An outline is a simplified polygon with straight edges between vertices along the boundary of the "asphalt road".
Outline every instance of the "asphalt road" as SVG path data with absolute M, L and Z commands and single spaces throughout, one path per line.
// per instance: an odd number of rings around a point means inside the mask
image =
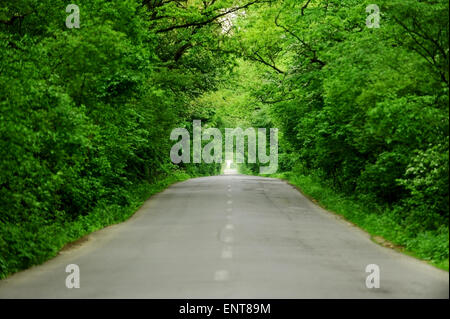
M 286 182 L 275 179 L 235 175 L 193 179 L 174 185 L 163 192 L 154 196 L 128 221 L 91 234 L 86 240 L 63 251 L 55 258 L 44 264 L 19 273 L 0 282 L 0 298 L 449 298 L 449 274 L 423 262 L 372 242 L 367 234 L 314 204 Z M 66 288 L 67 264 L 78 264 L 80 271 L 80 288 Z M 367 264 L 377 264 L 380 270 L 380 288 L 366 288 Z

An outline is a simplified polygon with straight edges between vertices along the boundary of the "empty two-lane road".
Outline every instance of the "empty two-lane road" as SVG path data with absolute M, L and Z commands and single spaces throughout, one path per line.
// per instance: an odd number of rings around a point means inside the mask
M 447 273 L 415 259 L 373 243 L 367 234 L 314 204 L 286 182 L 275 179 L 235 175 L 198 178 L 179 183 L 154 196 L 128 221 L 91 234 L 86 240 L 60 253 L 57 257 L 42 265 L 19 273 L 0 282 L 0 298 L 449 298 L 449 277 Z M 377 264 L 380 270 L 380 288 L 366 288 L 366 267 L 370 264 Z M 77 264 L 80 270 L 80 288 L 66 288 L 67 264 Z

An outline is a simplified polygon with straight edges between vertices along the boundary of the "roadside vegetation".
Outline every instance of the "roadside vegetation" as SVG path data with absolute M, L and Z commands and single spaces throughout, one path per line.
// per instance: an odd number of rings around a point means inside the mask
M 221 165 L 175 165 L 171 163 L 169 154 L 172 143 L 169 138 L 171 130 L 176 127 L 190 127 L 196 115 L 190 104 L 192 100 L 216 86 L 215 74 L 227 66 L 227 57 L 208 48 L 214 26 L 203 26 L 197 35 L 206 39 L 205 48 L 192 50 L 188 56 L 184 56 L 178 45 L 190 36 L 191 30 L 187 28 L 171 32 L 163 30 L 180 21 L 161 20 L 157 17 L 176 5 L 173 0 L 166 6 L 158 1 L 104 0 L 57 1 L 49 0 L 8 0 L 0 2 L 0 278 L 42 262 L 53 256 L 66 244 L 92 231 L 123 220 L 130 216 L 148 196 L 162 189 L 173 182 L 196 176 L 217 174 Z M 76 3 L 80 9 L 80 28 L 66 28 L 66 5 Z
M 381 236 L 416 256 L 448 270 L 449 244 L 449 96 L 448 1 L 415 1 L 378 1 L 381 15 L 379 28 L 367 28 L 363 17 L 368 1 L 285 1 L 279 6 L 266 7 L 263 11 L 248 14 L 241 22 L 239 31 L 235 35 L 244 51 L 238 88 L 243 88 L 240 97 L 250 96 L 256 106 L 247 118 L 248 127 L 276 127 L 280 129 L 279 167 L 277 176 L 284 178 L 327 207 L 376 236 Z M 258 174 L 259 164 L 243 167 L 244 172 Z

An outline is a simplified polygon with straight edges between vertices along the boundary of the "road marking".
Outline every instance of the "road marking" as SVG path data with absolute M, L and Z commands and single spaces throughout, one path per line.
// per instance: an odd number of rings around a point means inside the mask
M 229 272 L 226 270 L 219 270 L 215 272 L 214 276 L 214 280 L 217 281 L 225 281 L 229 280 Z
M 228 199 L 227 204 L 231 205 L 233 203 L 231 202 L 233 201 L 229 200 Z
M 233 254 L 232 253 L 232 247 L 230 246 L 225 246 L 222 251 L 221 257 L 223 258 L 221 259 L 231 259 Z
M 230 230 L 234 230 L 234 225 L 231 224 L 227 224 L 225 227 L 225 229 Z
M 223 241 L 226 243 L 232 243 L 233 241 L 234 240 L 232 235 L 228 235 L 224 237 Z

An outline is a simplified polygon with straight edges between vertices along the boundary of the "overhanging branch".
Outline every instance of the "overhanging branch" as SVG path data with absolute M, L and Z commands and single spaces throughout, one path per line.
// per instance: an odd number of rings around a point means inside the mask
M 254 1 L 248 3 L 242 6 L 233 8 L 209 18 L 203 21 L 184 23 L 186 24 L 175 25 L 162 29 L 155 31 L 158 33 L 168 32 L 173 30 L 191 27 L 201 27 L 211 23 L 222 17 L 235 12 L 249 7 L 257 3 L 270 2 L 271 2 L 271 0 L 263 1 L 258 0 L 254 0 Z

